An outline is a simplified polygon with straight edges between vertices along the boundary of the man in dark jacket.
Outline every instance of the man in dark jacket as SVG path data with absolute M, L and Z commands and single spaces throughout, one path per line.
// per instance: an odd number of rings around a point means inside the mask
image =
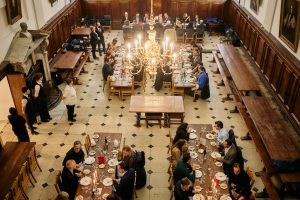
M 121 162 L 119 166 L 119 172 L 123 175 L 120 180 L 118 180 L 114 179 L 113 184 L 116 190 L 116 194 L 121 197 L 122 200 L 131 200 L 132 198 L 133 191 L 134 187 L 134 182 L 135 176 L 134 169 L 128 167 L 130 166 L 125 162 Z
M 107 77 L 110 76 L 112 76 L 114 73 L 114 68 L 112 67 L 113 59 L 111 58 L 106 57 L 105 59 L 105 63 L 102 70 L 104 79 L 106 80 L 104 81 L 107 81 Z
M 174 183 L 176 183 L 182 179 L 182 178 L 187 177 L 193 184 L 195 180 L 195 173 L 196 165 L 190 165 L 191 161 L 191 158 L 189 153 L 185 153 L 184 152 L 183 157 L 178 163 L 174 172 Z
M 76 169 L 76 162 L 73 160 L 68 160 L 66 163 L 66 165 L 63 170 L 62 173 L 62 191 L 64 191 L 68 193 L 70 198 L 69 198 L 70 200 L 75 198 L 76 190 L 77 190 L 78 182 L 79 179 L 82 175 L 82 173 L 77 170 Z
M 37 122 L 36 117 L 35 111 L 34 104 L 30 96 L 30 91 L 28 87 L 24 87 L 23 86 L 22 91 L 23 94 L 21 104 L 22 102 L 22 110 L 23 114 L 26 114 L 27 119 L 27 123 L 32 134 L 40 134 L 36 131 L 34 130 L 37 128 L 32 125 Z
M 96 24 L 95 31 L 97 34 L 100 40 L 98 42 L 98 48 L 100 56 L 102 56 L 101 49 L 100 51 L 100 47 L 102 44 L 103 51 L 105 55 L 106 50 L 105 45 L 104 35 L 103 32 L 104 34 L 104 29 L 101 25 L 100 22 L 97 22 Z
M 189 196 L 191 196 L 193 195 L 192 188 L 190 184 L 190 180 L 186 177 L 183 178 L 177 182 L 175 186 L 174 191 L 175 200 L 189 200 Z
M 17 109 L 12 107 L 9 110 L 10 114 L 8 117 L 10 124 L 11 122 L 13 132 L 14 132 L 17 137 L 19 142 L 30 142 L 30 141 L 26 127 L 26 120 L 20 115 L 18 115 Z
M 250 182 L 250 178 L 248 174 L 243 170 L 241 169 L 239 164 L 237 163 L 236 162 L 233 166 L 233 176 L 229 178 L 230 191 L 234 197 L 237 196 L 250 197 L 252 193 L 251 192 Z
M 224 157 L 217 157 L 216 160 L 222 162 L 223 164 L 224 173 L 228 176 L 231 177 L 233 174 L 233 165 L 235 160 L 237 156 L 237 152 L 236 148 L 229 139 L 226 139 L 223 144 L 224 144 Z
M 91 45 L 92 47 L 92 51 L 93 57 L 94 59 L 98 59 L 98 57 L 96 55 L 96 49 L 98 42 L 99 44 L 100 39 L 98 35 L 95 30 L 95 27 L 91 27 L 90 40 Z M 100 54 L 100 51 L 99 52 Z
M 78 164 L 82 163 L 84 160 L 84 153 L 81 147 L 81 142 L 79 141 L 75 141 L 73 145 L 73 149 L 72 147 L 67 153 L 63 161 L 63 166 L 66 166 L 66 162 L 69 160 L 73 160 Z

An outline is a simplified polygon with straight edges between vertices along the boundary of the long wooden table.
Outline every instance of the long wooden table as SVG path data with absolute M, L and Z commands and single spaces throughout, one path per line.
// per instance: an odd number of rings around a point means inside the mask
M 0 185 L 0 199 L 4 199 L 5 195 L 10 192 L 9 191 L 14 181 L 17 177 L 18 176 L 22 166 L 27 160 L 28 156 L 29 156 L 30 152 L 34 151 L 34 148 L 36 143 L 34 142 L 6 142 L 4 146 L 0 151 L 0 170 L 1 174 Z
M 253 78 L 254 77 L 249 74 L 251 74 L 248 69 L 246 65 L 242 60 L 236 49 L 231 45 L 227 45 L 219 44 L 217 46 L 222 56 L 228 70 L 238 90 L 242 92 L 246 92 L 253 91 L 257 92 L 261 90 L 259 88 L 258 86 Z
M 141 113 L 165 113 L 163 114 L 174 113 L 182 114 L 185 112 L 184 109 L 183 99 L 182 96 L 131 96 L 130 106 L 129 108 L 129 112 L 138 114 L 136 116 L 136 126 L 140 128 Z M 167 125 L 166 118 L 164 119 L 165 126 Z
M 218 200 L 223 195 L 229 195 L 229 190 L 227 189 L 221 189 L 219 185 L 216 186 L 216 190 L 212 191 L 212 180 L 217 172 L 223 172 L 223 167 L 221 166 L 216 166 L 215 163 L 217 161 L 209 155 L 213 152 L 218 152 L 217 146 L 213 146 L 209 143 L 215 140 L 209 140 L 206 138 L 206 134 L 210 133 L 213 129 L 211 124 L 189 124 L 189 127 L 195 130 L 196 130 L 196 132 L 197 138 L 192 140 L 190 139 L 188 142 L 189 146 L 194 146 L 195 150 L 194 151 L 198 154 L 198 158 L 192 158 L 192 162 L 201 166 L 200 170 L 202 173 L 202 177 L 200 178 L 196 178 L 194 185 L 195 188 L 195 186 L 199 186 L 204 189 L 199 193 L 207 197 L 208 196 L 213 196 L 213 192 L 217 197 Z M 204 160 L 204 154 L 201 154 L 197 151 L 200 149 L 206 149 L 206 155 Z M 200 139 L 206 141 L 206 145 L 198 144 L 200 143 L 199 141 Z
M 91 32 L 90 28 L 80 27 L 78 27 L 74 29 L 71 34 L 71 37 L 75 38 L 76 37 L 89 37 L 89 36 Z
M 73 71 L 78 63 L 79 63 L 80 59 L 83 54 L 83 51 L 67 51 L 67 52 L 60 55 L 59 59 L 55 62 L 54 67 L 55 69 L 62 70 L 69 70 Z
M 91 147 L 90 150 L 95 150 L 96 152 L 95 156 L 94 156 L 96 160 L 94 164 L 92 165 L 84 165 L 84 169 L 88 169 L 92 172 L 84 176 L 89 176 L 92 178 L 92 182 L 90 185 L 86 186 L 79 185 L 77 189 L 76 196 L 81 195 L 85 199 L 102 199 L 102 195 L 106 193 L 109 194 L 112 192 L 112 186 L 107 187 L 103 185 L 102 180 L 107 177 L 111 177 L 111 174 L 108 173 L 108 169 L 111 168 L 116 168 L 114 167 L 110 167 L 107 163 L 109 159 L 113 158 L 111 151 L 114 150 L 113 143 L 114 139 L 118 140 L 120 145 L 121 145 L 122 134 L 120 133 L 111 133 L 95 132 L 94 135 L 99 135 L 99 137 L 96 142 L 96 146 Z M 97 163 L 97 159 L 101 154 L 101 150 L 103 149 L 105 136 L 110 141 L 109 143 L 107 152 L 105 156 L 105 167 L 102 169 L 99 168 Z M 92 197 L 93 193 L 93 188 L 102 188 L 101 197 Z
M 243 99 L 244 104 L 249 114 L 265 147 L 271 160 L 274 161 L 294 161 L 300 159 L 300 154 L 294 142 L 289 134 L 289 130 L 283 123 L 274 109 L 270 106 L 268 102 L 264 97 L 250 96 L 244 96 Z M 283 182 L 287 183 L 291 183 L 300 182 L 300 172 L 294 173 L 284 173 L 278 172 L 281 177 Z

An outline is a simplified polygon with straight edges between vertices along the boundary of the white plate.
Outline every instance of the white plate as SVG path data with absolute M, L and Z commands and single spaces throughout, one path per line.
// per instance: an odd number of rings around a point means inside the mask
M 217 152 L 212 152 L 211 155 L 211 157 L 215 159 L 215 158 L 220 157 L 221 157 L 221 154 Z
M 94 139 L 98 139 L 99 137 L 100 136 L 96 134 L 91 137 Z
M 201 154 L 205 153 L 204 152 L 204 149 L 200 149 L 197 151 Z
M 96 143 L 94 139 L 91 139 L 91 146 L 93 146 L 91 147 L 96 146 Z
M 113 182 L 112 178 L 107 177 L 107 179 L 106 177 L 103 181 L 103 185 L 106 186 L 110 186 L 114 183 Z
M 195 193 L 196 192 L 201 192 L 203 188 L 200 187 L 202 186 L 194 186 Z
M 111 167 L 114 167 L 118 165 L 118 160 L 116 159 L 112 159 L 108 161 L 108 165 Z
M 218 172 L 215 174 L 215 178 L 220 181 L 225 181 L 227 177 L 223 172 Z
M 91 172 L 89 169 L 84 169 L 83 172 L 83 174 L 87 175 L 88 174 Z
M 75 199 L 76 200 L 83 200 L 84 199 L 82 195 L 78 195 Z
M 93 156 L 97 153 L 96 152 L 95 150 L 91 150 L 90 152 L 89 150 L 89 155 L 92 156 Z
M 221 200 L 232 200 L 232 199 L 229 195 L 225 195 L 225 194 L 221 196 L 220 199 Z
M 114 155 L 118 154 L 118 150 L 113 150 L 111 153 Z
M 193 200 L 205 200 L 205 197 L 201 194 L 196 194 L 193 196 Z
M 80 184 L 81 185 L 86 186 L 90 184 L 92 180 L 91 177 L 86 176 L 82 178 L 81 178 L 79 182 Z
M 194 133 L 190 133 L 189 135 L 189 139 L 196 139 L 197 137 L 198 136 Z
M 198 157 L 198 154 L 195 152 L 190 152 L 191 158 L 195 159 L 196 158 Z
M 84 165 L 80 165 L 80 167 L 76 170 L 80 171 L 83 171 L 84 167 Z
M 99 164 L 99 168 L 101 169 L 105 168 L 105 164 Z
M 199 170 L 195 170 L 195 177 L 198 178 L 202 177 L 202 172 Z
M 225 183 L 221 183 L 220 186 L 220 188 L 225 189 L 229 188 L 227 187 L 229 186 Z
M 217 145 L 216 142 L 210 142 L 211 147 L 212 146 L 216 146 Z
M 217 167 L 221 167 L 222 166 L 222 162 L 215 162 L 215 164 Z
M 206 138 L 210 140 L 214 139 L 215 138 L 213 134 L 209 133 L 210 134 L 206 134 Z
M 87 157 L 84 162 L 86 164 L 93 164 L 95 162 L 95 158 L 93 157 Z
M 188 150 L 193 151 L 195 150 L 195 147 L 194 146 L 190 146 L 189 145 Z
M 102 199 L 105 200 L 106 200 L 107 196 L 110 196 L 108 195 L 110 194 L 106 193 L 102 195 Z
M 108 171 L 108 173 L 112 174 L 113 172 L 114 174 L 115 170 L 116 169 L 110 168 L 106 171 Z

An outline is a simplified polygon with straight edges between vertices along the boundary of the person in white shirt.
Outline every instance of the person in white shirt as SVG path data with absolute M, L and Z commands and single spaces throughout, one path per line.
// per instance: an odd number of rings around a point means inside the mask
M 221 121 L 216 121 L 214 125 L 215 131 L 217 135 L 217 141 L 219 145 L 220 143 L 220 145 L 224 143 L 225 140 L 229 138 L 228 130 L 226 129 Z
M 77 120 L 73 118 L 77 116 L 75 114 L 74 116 L 74 111 L 75 105 L 77 101 L 77 96 L 75 88 L 73 86 L 73 80 L 69 78 L 66 81 L 67 84 L 64 90 L 63 96 L 63 100 L 66 105 L 67 109 L 68 117 L 68 121 L 72 121 L 73 122 Z

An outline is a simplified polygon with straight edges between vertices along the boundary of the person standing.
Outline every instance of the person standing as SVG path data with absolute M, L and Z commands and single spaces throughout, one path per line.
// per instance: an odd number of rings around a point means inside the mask
M 67 84 L 64 90 L 63 96 L 63 100 L 66 105 L 68 117 L 68 121 L 72 121 L 73 122 L 77 120 L 73 118 L 76 117 L 76 115 L 74 115 L 74 111 L 75 105 L 77 101 L 77 97 L 75 88 L 73 86 L 73 80 L 69 78 L 66 81 Z
M 98 35 L 95 30 L 95 27 L 91 27 L 90 40 L 91 45 L 92 47 L 92 51 L 93 57 L 94 59 L 98 59 L 98 57 L 96 55 L 96 49 L 98 42 L 99 44 L 100 38 L 99 39 Z
M 97 34 L 100 40 L 98 42 L 98 47 L 100 56 L 102 56 L 101 49 L 100 51 L 100 47 L 102 44 L 103 51 L 105 55 L 106 50 L 105 45 L 104 34 L 104 30 L 100 23 L 101 22 L 97 22 L 96 24 L 95 31 Z
M 36 117 L 34 105 L 32 100 L 29 95 L 30 95 L 30 91 L 28 87 L 23 87 L 22 90 L 23 95 L 22 100 L 22 110 L 23 114 L 25 114 L 27 118 L 27 123 L 32 134 L 40 134 L 36 131 L 34 130 L 37 128 L 32 125 L 37 122 Z
M 35 76 L 35 81 L 36 81 L 34 85 L 34 98 L 36 99 L 38 106 L 38 111 L 40 115 L 42 123 L 43 122 L 48 122 L 52 119 L 50 116 L 47 104 L 47 97 L 45 89 L 43 83 L 43 74 L 41 73 L 36 73 Z
M 20 115 L 18 113 L 16 109 L 17 108 L 10 107 L 9 110 L 10 115 L 8 117 L 9 122 L 11 123 L 13 132 L 14 132 L 17 137 L 19 142 L 30 142 L 29 136 L 26 127 L 26 120 Z

